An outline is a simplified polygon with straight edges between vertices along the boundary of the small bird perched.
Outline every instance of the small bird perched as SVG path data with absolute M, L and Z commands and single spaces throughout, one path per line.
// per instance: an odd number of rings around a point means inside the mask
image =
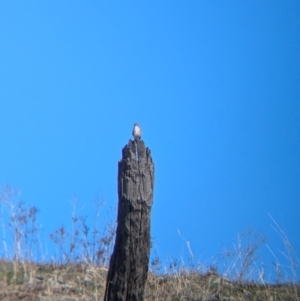
M 135 140 L 139 140 L 141 139 L 142 131 L 139 125 L 137 124 L 139 123 L 134 123 L 134 125 L 133 129 L 132 134 Z

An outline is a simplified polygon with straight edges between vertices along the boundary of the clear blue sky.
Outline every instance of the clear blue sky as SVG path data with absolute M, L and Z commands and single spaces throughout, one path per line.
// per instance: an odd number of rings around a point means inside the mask
M 71 212 L 70 200 L 75 194 L 89 216 L 95 194 L 106 199 L 106 207 L 117 205 L 117 164 L 121 157 L 121 150 L 131 137 L 132 124 L 138 121 L 143 130 L 143 138 L 147 146 L 151 148 L 155 166 L 155 191 L 152 215 L 153 250 L 164 260 L 189 254 L 184 241 L 177 230 L 189 241 L 196 260 L 203 261 L 232 246 L 238 232 L 249 226 L 259 229 L 269 237 L 269 245 L 275 253 L 282 248 L 279 236 L 271 227 L 270 213 L 286 232 L 298 255 L 300 251 L 299 227 L 300 193 L 300 1 L 36 1 L 1 1 L 0 9 L 0 185 L 8 184 L 18 187 L 25 202 L 40 208 L 39 220 L 45 236 L 63 223 L 68 223 Z M 273 261 L 269 251 L 265 254 Z

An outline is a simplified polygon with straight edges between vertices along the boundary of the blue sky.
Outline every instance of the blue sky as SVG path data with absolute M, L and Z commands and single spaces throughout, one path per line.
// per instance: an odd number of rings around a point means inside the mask
M 106 209 L 117 205 L 117 164 L 121 157 L 121 150 L 131 137 L 132 124 L 138 121 L 143 130 L 143 138 L 147 146 L 151 148 L 155 166 L 155 190 L 152 217 L 153 252 L 163 259 L 184 257 L 188 252 L 184 241 L 178 231 L 189 241 L 196 260 L 203 261 L 231 246 L 238 232 L 250 226 L 266 234 L 272 251 L 283 250 L 279 235 L 271 227 L 270 213 L 287 234 L 297 253 L 300 254 L 299 226 L 300 166 L 300 3 L 296 1 L 108 1 L 69 1 L 13 1 L 0 3 L 0 185 L 9 184 L 19 189 L 25 202 L 40 208 L 39 220 L 45 236 L 63 223 L 67 224 L 71 213 L 70 199 L 76 195 L 84 214 L 91 215 L 93 201 L 96 195 L 106 200 Z M 273 261 L 271 252 L 265 252 L 268 260 Z

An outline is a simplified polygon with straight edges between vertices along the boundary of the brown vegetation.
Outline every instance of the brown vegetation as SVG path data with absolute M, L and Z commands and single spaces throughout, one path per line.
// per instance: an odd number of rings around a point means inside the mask
M 76 216 L 73 212 L 71 219 L 71 232 L 63 226 L 58 227 L 49 237 L 56 247 L 58 252 L 52 261 L 42 263 L 38 240 L 38 230 L 36 226 L 36 218 L 39 211 L 34 207 L 29 207 L 18 200 L 18 196 L 11 188 L 7 187 L 0 193 L 2 240 L 0 267 L 0 301 L 80 301 L 89 300 L 94 301 L 103 300 L 107 274 L 109 258 L 112 251 L 115 229 L 113 224 L 108 225 L 103 232 L 99 230 L 97 222 L 100 203 L 96 201 L 95 222 L 89 231 L 85 218 Z M 174 261 L 167 267 L 162 267 L 158 258 L 152 261 L 146 285 L 145 300 L 152 301 L 210 301 L 215 300 L 232 301 L 239 300 L 272 301 L 291 300 L 300 301 L 300 286 L 297 276 L 299 261 L 293 252 L 291 245 L 286 236 L 277 223 L 273 220 L 275 229 L 281 237 L 286 247 L 286 252 L 294 278 L 290 283 L 280 281 L 276 284 L 269 284 L 264 279 L 262 271 L 258 271 L 254 264 L 260 244 L 265 243 L 264 237 L 251 232 L 240 236 L 233 251 L 228 251 L 223 254 L 229 262 L 228 268 L 220 274 L 216 268 L 204 266 L 188 268 Z M 250 279 L 247 275 L 257 275 Z M 248 243 L 243 243 L 244 238 Z M 9 215 L 3 216 L 5 212 Z
M 107 273 L 107 268 L 86 265 L 84 264 L 69 264 L 58 266 L 51 264 L 32 264 L 0 261 L 0 300 L 7 301 L 16 301 L 20 300 L 25 301 L 89 301 L 103 300 Z M 294 284 L 268 285 L 246 282 L 242 283 L 238 282 L 234 282 L 223 278 L 214 272 L 210 272 L 201 275 L 196 271 L 182 269 L 182 270 L 175 274 L 158 275 L 153 273 L 149 273 L 146 285 L 145 300 L 152 301 L 177 301 L 181 300 L 190 301 L 210 301 L 214 300 L 233 301 L 238 300 L 242 301 L 251 300 L 262 301 L 299 300 L 300 290 L 300 286 Z

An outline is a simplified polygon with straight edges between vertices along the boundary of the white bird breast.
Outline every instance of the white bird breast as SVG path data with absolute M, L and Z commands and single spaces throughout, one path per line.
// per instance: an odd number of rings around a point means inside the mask
M 138 126 L 134 126 L 134 136 L 137 137 L 141 137 L 141 130 Z

